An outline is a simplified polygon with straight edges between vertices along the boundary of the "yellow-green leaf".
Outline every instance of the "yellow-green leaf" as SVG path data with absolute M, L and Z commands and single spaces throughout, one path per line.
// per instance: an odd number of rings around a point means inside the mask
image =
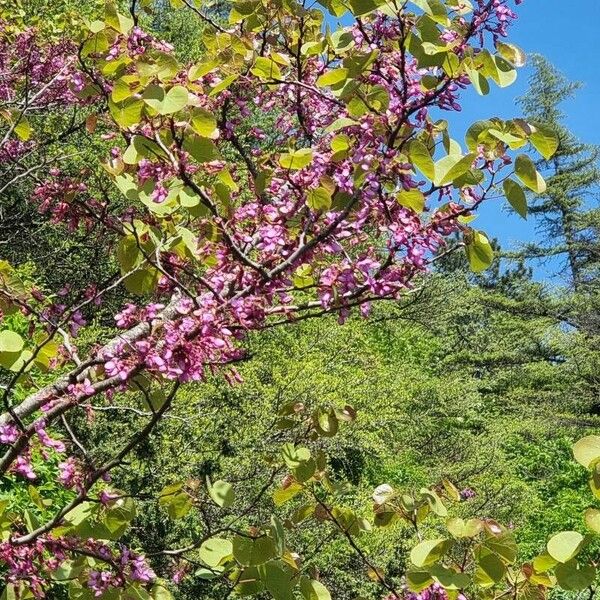
M 534 163 L 528 156 L 523 154 L 518 156 L 515 161 L 515 173 L 519 179 L 523 182 L 523 184 L 536 193 L 541 194 L 546 191 L 546 183 L 543 177 L 537 170 Z
M 523 189 L 518 183 L 511 179 L 506 179 L 503 183 L 503 187 L 505 195 L 508 201 L 513 208 L 523 219 L 527 218 L 528 211 L 526 195 Z
M 479 231 L 473 230 L 470 237 L 466 242 L 466 254 L 471 269 L 475 272 L 480 272 L 485 270 L 492 264 L 494 257 L 494 253 L 490 243 L 486 235 Z
M 555 535 L 547 542 L 547 550 L 549 555 L 560 563 L 566 563 L 575 557 L 579 552 L 584 544 L 585 540 L 583 535 L 574 531 L 565 531 Z
M 279 66 L 271 59 L 264 57 L 258 57 L 255 62 L 254 66 L 252 68 L 250 72 L 261 79 L 270 80 L 282 80 L 282 75 Z
M 203 137 L 214 139 L 218 137 L 217 121 L 214 115 L 210 112 L 202 108 L 197 108 L 193 110 L 191 122 L 192 127 L 197 134 Z
M 313 154 L 311 149 L 307 148 L 304 148 L 290 153 L 282 154 L 279 159 L 279 163 L 284 169 L 298 170 L 307 166 L 311 163 Z
M 443 539 L 434 539 L 421 542 L 411 550 L 410 557 L 411 561 L 415 566 L 420 567 L 433 564 L 438 560 L 446 553 L 450 546 L 449 540 Z
M 592 467 L 600 458 L 600 436 L 590 435 L 592 436 L 587 436 L 579 440 L 573 447 L 573 452 L 575 460 L 588 469 Z
M 322 187 L 319 187 L 308 191 L 306 203 L 313 211 L 323 212 L 327 211 L 331 208 L 332 202 L 331 193 L 326 189 Z
M 4 330 L 0 332 L 0 352 L 6 352 L 10 353 L 19 352 L 23 349 L 24 345 L 24 341 L 21 336 L 17 333 L 13 331 L 8 330 Z
M 530 136 L 531 143 L 546 160 L 550 159 L 556 152 L 559 146 L 559 139 L 555 131 L 549 127 L 541 124 L 533 124 L 534 130 Z
M 433 181 L 435 177 L 435 164 L 429 151 L 423 143 L 417 140 L 413 140 L 409 146 L 409 156 L 412 163 L 429 179 Z
M 327 71 L 316 80 L 316 84 L 318 87 L 337 86 L 344 82 L 347 78 L 348 74 L 348 68 L 338 68 Z
M 408 191 L 404 190 L 398 193 L 396 197 L 399 204 L 413 210 L 417 213 L 421 213 L 423 211 L 425 203 L 425 196 L 419 189 L 412 189 Z

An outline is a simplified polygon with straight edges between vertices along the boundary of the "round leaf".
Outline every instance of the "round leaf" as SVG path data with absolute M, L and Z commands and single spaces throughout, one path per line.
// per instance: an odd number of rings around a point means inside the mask
M 219 480 L 208 486 L 208 491 L 211 498 L 218 506 L 225 508 L 231 506 L 235 499 L 235 492 L 230 484 L 222 480 Z
M 448 540 L 444 539 L 435 539 L 433 540 L 426 540 L 420 543 L 411 550 L 410 557 L 412 562 L 415 566 L 420 567 L 432 564 L 444 555 L 449 546 Z
M 503 184 L 504 193 L 508 201 L 512 207 L 522 218 L 526 219 L 528 211 L 526 196 L 522 188 L 518 183 L 511 179 L 506 179 Z
M 566 563 L 576 556 L 581 549 L 585 539 L 584 536 L 577 532 L 573 531 L 566 531 L 555 535 L 547 542 L 547 550 L 549 555 L 560 563 Z
M 593 436 L 587 436 L 579 440 L 573 447 L 573 453 L 575 458 L 580 464 L 586 468 L 591 468 L 595 462 L 600 459 L 600 436 Z
M 345 81 L 348 75 L 348 69 L 344 68 L 340 68 L 327 71 L 317 79 L 316 84 L 318 87 L 335 86 L 340 84 Z
M 13 353 L 20 352 L 23 348 L 24 342 L 21 336 L 15 332 L 9 330 L 5 330 L 0 332 L 0 352 L 4 352 Z
M 312 160 L 312 150 L 305 148 L 286 154 L 282 154 L 279 159 L 279 163 L 284 169 L 298 170 L 308 166 Z
M 537 170 L 532 160 L 526 155 L 519 155 L 515 161 L 515 173 L 519 179 L 523 182 L 523 184 L 536 193 L 541 194 L 546 191 L 546 183 L 541 175 Z
M 494 257 L 494 252 L 486 235 L 479 231 L 474 230 L 472 237 L 467 243 L 465 249 L 470 268 L 475 272 L 480 272 L 485 270 L 492 264 Z
M 535 130 L 531 133 L 530 138 L 531 143 L 546 160 L 550 159 L 556 152 L 559 146 L 559 139 L 554 130 L 546 126 L 539 124 L 534 124 Z
M 233 553 L 233 545 L 231 541 L 220 538 L 210 538 L 202 543 L 199 550 L 200 559 L 206 564 L 211 567 L 215 567 L 219 565 L 221 561 Z
M 585 522 L 588 528 L 596 533 L 600 533 L 600 510 L 590 508 L 590 509 L 586 510 L 584 517 L 585 518 Z
M 300 590 L 303 596 L 307 600 L 331 600 L 331 595 L 325 586 L 318 581 L 306 578 L 302 578 L 300 585 Z
M 593 566 L 583 565 L 579 565 L 575 559 L 566 563 L 558 565 L 555 570 L 555 574 L 559 585 L 563 590 L 572 591 L 583 590 L 589 587 L 593 582 L 597 573 Z

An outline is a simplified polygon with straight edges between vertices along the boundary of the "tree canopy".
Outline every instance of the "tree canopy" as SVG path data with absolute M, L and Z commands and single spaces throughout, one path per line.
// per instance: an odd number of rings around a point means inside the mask
M 506 39 L 516 10 L 508 0 L 322 0 L 248 0 L 209 4 L 197 0 L 0 4 L 0 197 L 2 204 L 0 282 L 0 356 L 3 408 L 0 418 L 0 570 L 5 578 L 4 598 L 141 599 L 247 596 L 315 600 L 335 598 L 544 598 L 550 589 L 595 591 L 598 509 L 584 513 L 589 536 L 565 528 L 586 507 L 582 487 L 599 497 L 600 438 L 590 434 L 576 443 L 569 476 L 577 497 L 544 532 L 546 549 L 526 529 L 539 515 L 524 498 L 557 499 L 557 472 L 538 491 L 520 454 L 534 453 L 527 440 L 549 433 L 535 419 L 560 419 L 550 456 L 532 458 L 531 470 L 569 452 L 578 419 L 592 419 L 598 388 L 595 313 L 583 306 L 597 301 L 597 213 L 582 200 L 598 181 L 596 149 L 578 142 L 562 124 L 558 104 L 575 89 L 541 59 L 520 117 L 473 122 L 463 141 L 452 138 L 449 114 L 461 110 L 461 91 L 471 86 L 482 96 L 513 83 L 526 55 Z M 514 270 L 494 264 L 494 244 L 473 222 L 481 205 L 500 196 L 520 217 L 537 216 L 554 246 L 525 248 Z M 530 279 L 526 260 L 565 253 L 571 270 L 570 290 L 558 299 Z M 517 425 L 506 415 L 541 398 L 545 404 Z M 509 503 L 521 506 L 524 544 L 518 549 Z M 488 470 L 503 480 L 499 491 L 480 475 Z M 521 483 L 502 470 L 527 471 Z M 349 576 L 354 568 L 366 574 L 364 581 Z M 482 432 L 490 447 L 477 445 Z

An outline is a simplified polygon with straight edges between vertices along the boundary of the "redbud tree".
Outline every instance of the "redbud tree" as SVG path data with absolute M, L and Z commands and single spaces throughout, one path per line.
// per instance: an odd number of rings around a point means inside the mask
M 460 110 L 460 93 L 472 85 L 480 95 L 512 83 L 525 58 L 520 49 L 504 40 L 515 14 L 508 0 L 319 0 L 236 0 L 226 24 L 211 18 L 195 0 L 172 0 L 173 10 L 184 10 L 202 22 L 203 59 L 197 64 L 179 64 L 173 47 L 140 27 L 153 2 L 134 0 L 126 13 L 108 1 L 105 12 L 58 40 L 41 36 L 36 28 L 0 20 L 0 195 L 28 183 L 32 190 L 28 202 L 61 235 L 85 234 L 103 242 L 101 259 L 115 275 L 78 289 L 67 281 L 59 290 L 40 286 L 6 261 L 0 262 L 0 363 L 4 370 L 0 424 L 0 473 L 29 507 L 7 500 L 0 503 L 0 566 L 6 582 L 5 598 L 44 597 L 49 590 L 67 587 L 71 598 L 167 598 L 170 586 L 139 551 L 118 542 L 136 516 L 134 499 L 111 485 L 111 472 L 126 467 L 126 456 L 156 431 L 178 399 L 180 386 L 218 376 L 235 386 L 248 333 L 335 313 L 342 324 L 354 310 L 367 317 L 374 302 L 402 300 L 415 291 L 434 261 L 448 252 L 464 251 L 473 270 L 484 270 L 494 259 L 490 242 L 472 223 L 481 204 L 504 197 L 522 217 L 527 211 L 524 187 L 540 194 L 546 185 L 525 151 L 530 143 L 546 159 L 558 148 L 554 134 L 536 123 L 493 118 L 475 123 L 460 142 L 452 137 L 445 115 Z M 374 490 L 374 518 L 366 519 L 333 502 L 339 484 L 328 472 L 327 457 L 308 448 L 307 442 L 335 435 L 340 423 L 356 418 L 352 407 L 333 407 L 306 414 L 302 406 L 290 406 L 279 416 L 288 441 L 273 451 L 270 484 L 260 494 L 273 494 L 272 520 L 241 531 L 237 520 L 171 551 L 171 556 L 201 563 L 207 574 L 239 595 L 267 594 L 276 599 L 328 599 L 330 593 L 288 544 L 288 529 L 309 518 L 337 529 L 389 597 L 514 597 L 541 598 L 557 580 L 567 589 L 585 589 L 596 576 L 592 566 L 575 561 L 585 538 L 571 531 L 534 565 L 517 566 L 513 534 L 498 524 L 482 519 L 447 521 L 448 536 L 420 542 L 410 556 L 414 569 L 397 582 L 387 577 L 360 548 L 359 535 L 402 519 L 418 528 L 429 515 L 448 516 L 444 500 L 461 500 L 451 482 L 403 496 L 385 484 Z M 98 458 L 68 425 L 72 414 L 92 415 L 96 404 L 143 406 L 145 416 L 111 456 Z M 227 481 L 208 482 L 201 491 L 177 482 L 156 498 L 175 519 L 206 501 L 225 509 L 242 501 Z M 116 290 L 127 300 L 114 316 L 114 338 L 81 345 L 78 334 Z M 99 139 L 107 150 L 87 169 L 75 169 L 63 143 L 74 135 Z M 62 490 L 51 503 L 35 490 L 41 463 Z M 283 523 L 283 510 L 306 498 L 308 507 Z M 47 120 L 56 113 L 70 116 L 59 131 Z M 596 458 L 580 461 L 594 469 Z

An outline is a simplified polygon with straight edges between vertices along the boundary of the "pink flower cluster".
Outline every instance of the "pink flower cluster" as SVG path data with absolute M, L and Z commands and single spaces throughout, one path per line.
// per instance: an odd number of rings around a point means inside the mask
M 111 588 L 121 588 L 126 586 L 128 582 L 139 582 L 143 584 L 151 583 L 156 577 L 155 573 L 148 565 L 144 556 L 131 552 L 128 548 L 122 547 L 120 555 L 114 562 L 117 568 L 116 570 L 91 570 L 88 575 L 87 585 L 96 597 L 102 596 L 105 592 Z
M 222 94 L 207 95 L 208 88 L 224 78 L 217 68 L 189 86 L 189 104 L 219 116 L 214 149 L 222 155 L 203 162 L 189 154 L 184 140 L 192 134 L 187 113 L 180 118 L 144 112 L 140 123 L 104 134 L 105 140 L 136 135 L 159 141 L 164 148 L 134 165 L 124 163 L 121 148 L 113 148 L 109 163 L 149 191 L 154 202 L 163 204 L 172 190 L 183 189 L 200 197 L 203 208 L 164 217 L 136 202 L 124 208 L 94 198 L 84 181 L 54 169 L 33 193 L 40 212 L 71 229 L 96 227 L 111 231 L 139 219 L 157 240 L 165 232 L 176 240 L 157 247 L 152 257 L 160 274 L 152 303 L 127 303 L 115 316 L 116 326 L 124 331 L 143 323 L 144 336 L 121 335 L 118 342 L 93 357 L 101 364 L 92 377 L 113 379 L 100 386 L 81 376 L 49 399 L 43 410 L 49 411 L 61 402 L 83 404 L 101 388 L 120 389 L 141 370 L 158 380 L 199 381 L 218 371 L 232 383 L 240 379 L 232 364 L 244 357 L 240 342 L 249 332 L 259 330 L 272 320 L 291 320 L 309 312 L 337 312 L 342 323 L 356 307 L 366 316 L 373 301 L 400 298 L 427 269 L 448 236 L 460 230 L 459 217 L 484 198 L 477 186 L 461 188 L 460 194 L 450 186 L 431 186 L 407 161 L 406 143 L 417 133 L 433 134 L 435 113 L 460 110 L 459 93 L 470 83 L 466 76 L 451 77 L 440 67 L 423 68 L 407 50 L 404 37 L 413 22 L 379 14 L 347 28 L 356 57 L 371 57 L 369 66 L 354 77 L 376 91 L 373 109 L 351 110 L 330 90 L 317 85 L 320 77 L 338 64 L 326 63 L 320 54 L 305 60 L 300 74 L 282 61 L 280 69 L 287 84 L 266 85 L 247 70 Z M 33 48 L 34 64 L 26 64 L 24 47 L 34 43 L 33 33 L 25 33 L 12 48 L 0 45 L 0 94 L 0 100 L 15 102 L 25 83 L 25 74 L 32 70 L 32 85 L 48 87 L 41 95 L 45 108 L 59 102 L 76 102 L 74 93 L 86 84 L 86 77 L 73 71 L 74 47 Z M 9 581 L 24 581 L 41 597 L 46 573 L 83 542 L 40 537 L 28 544 L 0 543 L 0 558 L 7 566 Z M 479 52 L 487 37 L 503 37 L 514 16 L 506 0 L 477 0 L 472 23 L 455 14 L 451 26 L 439 34 L 457 56 Z M 156 577 L 142 556 L 122 547 L 116 553 L 106 545 L 88 541 L 84 548 L 107 563 L 86 573 L 88 586 L 98 598 L 108 589 L 125 587 L 131 581 L 148 584 Z M 115 35 L 108 50 L 97 55 L 105 66 L 123 58 L 133 74 L 139 57 L 150 60 L 173 49 L 134 26 L 128 35 Z M 64 443 L 48 435 L 46 419 L 35 422 L 35 445 L 29 443 L 11 466 L 12 472 L 33 481 L 32 451 L 65 453 Z M 85 496 L 92 480 L 74 456 L 64 456 L 58 467 L 59 483 Z M 56 325 L 67 318 L 73 336 L 84 322 L 80 312 L 69 313 L 65 299 L 43 308 L 45 324 Z M 277 32 L 257 41 L 266 57 L 279 51 Z M 445 590 L 435 585 L 409 600 L 447 600 Z M 0 444 L 15 444 L 21 432 L 12 425 L 0 427 Z M 111 68 L 93 71 L 103 91 L 112 90 Z M 13 160 L 29 150 L 27 144 L 11 141 L 4 154 Z M 294 150 L 311 154 L 301 168 L 290 168 L 288 154 Z M 268 130 L 249 123 L 256 112 L 275 116 Z M 402 204 L 402 193 L 424 199 L 416 211 Z M 168 84 L 188 85 L 188 71 L 182 69 Z M 474 165 L 491 172 L 494 166 L 478 155 Z M 108 505 L 112 500 L 108 491 L 98 499 Z M 425 76 L 438 85 L 423 85 Z M 225 160 L 236 152 L 236 161 Z
M 45 598 L 45 588 L 48 575 L 54 571 L 75 552 L 80 551 L 96 558 L 98 564 L 106 563 L 106 570 L 90 569 L 87 574 L 87 584 L 96 596 L 100 596 L 110 588 L 123 588 L 131 582 L 146 584 L 153 582 L 156 576 L 143 555 L 134 552 L 122 545 L 116 553 L 104 543 L 92 540 L 83 541 L 73 537 L 54 539 L 50 537 L 40 537 L 30 544 L 15 544 L 11 540 L 0 542 L 0 561 L 6 570 L 4 582 L 17 585 L 24 584 L 31 590 L 36 598 Z
M 428 588 L 419 593 L 407 592 L 406 594 L 402 594 L 401 598 L 393 594 L 386 595 L 385 600 L 449 600 L 450 597 L 444 588 L 439 583 L 434 583 Z M 456 596 L 452 596 L 458 600 L 468 600 L 461 592 Z
M 38 204 L 38 210 L 43 214 L 50 214 L 53 223 L 65 223 L 70 230 L 75 230 L 82 224 L 88 227 L 91 223 L 89 216 L 84 207 L 87 203 L 91 203 L 90 207 L 99 208 L 98 203 L 88 197 L 80 198 L 87 193 L 87 187 L 85 183 L 63 175 L 58 169 L 51 169 L 51 177 L 35 188 L 32 200 Z

